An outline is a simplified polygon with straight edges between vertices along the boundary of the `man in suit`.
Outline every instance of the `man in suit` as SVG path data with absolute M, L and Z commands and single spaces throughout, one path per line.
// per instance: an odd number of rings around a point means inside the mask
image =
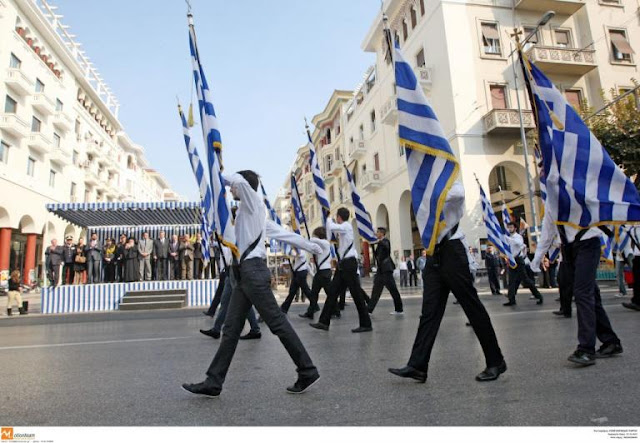
M 72 284 L 74 277 L 74 267 L 75 261 L 76 247 L 73 243 L 73 238 L 70 234 L 65 237 L 65 243 L 62 248 L 63 250 L 63 284 Z
M 194 250 L 193 246 L 186 235 L 183 235 L 181 241 L 179 245 L 179 256 L 181 268 L 181 276 L 182 280 L 191 280 L 193 277 L 193 270 Z
M 417 288 L 417 269 L 415 261 L 413 255 L 410 255 L 407 261 L 407 264 L 409 276 L 409 286 L 416 286 Z
M 394 311 L 390 314 L 403 314 L 403 306 L 400 294 L 397 288 L 393 275 L 395 267 L 390 255 L 391 250 L 390 246 L 390 242 L 386 237 L 386 228 L 380 226 L 375 233 L 378 239 L 375 249 L 376 273 L 374 277 L 374 283 L 371 295 L 371 299 L 368 305 L 369 313 L 373 313 L 376 305 L 381 295 L 383 288 L 387 288 L 391 294 L 394 302 Z
M 150 281 L 152 276 L 151 267 L 151 257 L 153 253 L 153 241 L 149 237 L 149 233 L 144 231 L 142 238 L 138 244 L 139 261 L 139 265 L 140 281 Z
M 89 242 L 85 247 L 85 254 L 87 258 L 87 264 L 88 284 L 96 284 L 101 282 L 102 249 L 98 242 L 97 234 L 94 231 L 91 235 Z
M 51 239 L 51 246 L 46 250 L 45 254 L 46 256 L 47 272 L 51 286 L 55 287 L 59 284 L 60 270 L 60 266 L 64 261 L 63 248 L 57 244 L 57 239 Z
M 178 240 L 178 236 L 174 234 L 171 239 L 171 241 L 169 244 L 169 278 L 175 280 L 180 280 L 181 275 L 180 266 L 180 252 L 179 250 L 180 244 Z
M 204 265 L 204 255 L 203 251 L 202 238 L 200 233 L 197 233 L 195 241 L 193 245 L 194 250 L 193 253 L 193 279 L 201 279 L 203 271 Z
M 493 295 L 501 295 L 500 290 L 499 276 L 500 270 L 500 257 L 495 251 L 492 245 L 488 245 L 485 257 L 485 265 L 487 270 L 490 287 L 491 291 Z
M 127 237 L 124 233 L 119 236 L 120 241 L 116 248 L 116 256 L 117 278 L 117 282 L 125 282 L 125 258 L 124 256 L 127 243 Z
M 154 241 L 154 257 L 156 261 L 156 274 L 157 280 L 164 281 L 168 278 L 167 268 L 169 253 L 169 240 L 165 238 L 165 232 L 160 230 L 159 234 L 159 238 Z

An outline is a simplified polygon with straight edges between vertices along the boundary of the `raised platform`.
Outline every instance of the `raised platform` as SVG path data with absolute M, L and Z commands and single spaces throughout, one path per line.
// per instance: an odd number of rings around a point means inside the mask
M 82 312 L 110 311 L 119 310 L 123 298 L 127 293 L 140 292 L 150 292 L 157 294 L 164 292 L 171 293 L 178 291 L 186 291 L 186 307 L 206 306 L 210 304 L 218 285 L 219 279 L 209 280 L 161 281 L 148 282 L 114 283 L 83 285 L 67 285 L 54 288 L 43 288 L 41 294 L 41 310 L 43 314 L 73 313 Z

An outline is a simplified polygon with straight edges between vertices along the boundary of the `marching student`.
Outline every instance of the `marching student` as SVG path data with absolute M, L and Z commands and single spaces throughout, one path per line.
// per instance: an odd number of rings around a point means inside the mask
M 382 293 L 383 288 L 386 288 L 390 293 L 393 299 L 394 305 L 394 310 L 391 314 L 399 315 L 404 313 L 403 308 L 402 300 L 394 279 L 393 274 L 395 267 L 390 255 L 391 251 L 390 242 L 386 236 L 386 228 L 382 227 L 378 227 L 376 233 L 378 239 L 375 249 L 376 272 L 374 279 L 370 302 L 368 304 L 368 312 L 372 314 L 376 306 Z
M 311 304 L 312 296 L 311 290 L 308 285 L 307 279 L 309 267 L 305 253 L 299 249 L 293 251 L 295 254 L 295 260 L 291 263 L 292 277 L 288 295 L 281 306 L 281 309 L 286 315 L 295 297 L 300 289 L 302 291 L 303 297 L 307 297 Z M 271 237 L 267 231 L 267 237 Z
M 318 322 L 309 324 L 314 328 L 324 330 L 329 330 L 331 317 L 335 310 L 340 293 L 348 288 L 359 315 L 359 327 L 351 330 L 355 333 L 372 331 L 371 319 L 369 315 L 364 292 L 359 283 L 358 272 L 357 253 L 353 246 L 354 242 L 353 228 L 349 222 L 350 213 L 347 208 L 342 207 L 338 209 L 335 223 L 331 218 L 327 218 L 326 225 L 327 238 L 333 233 L 337 234 L 339 244 L 337 253 L 338 259 L 338 266 L 330 286 L 329 292 Z
M 422 312 L 416 337 L 408 363 L 402 368 L 390 368 L 389 372 L 400 377 L 411 378 L 422 383 L 426 382 L 431 352 L 444 314 L 450 291 L 455 296 L 468 318 L 479 340 L 485 356 L 486 369 L 476 376 L 476 381 L 487 381 L 496 380 L 507 368 L 488 314 L 477 294 L 469 267 L 466 244 L 463 232 L 457 227 L 465 212 L 464 203 L 465 197 L 463 185 L 457 180 L 447 194 L 443 209 L 445 228 L 440 232 L 433 256 L 427 258 L 424 275 Z
M 578 320 L 578 345 L 576 351 L 568 357 L 569 361 L 581 366 L 589 366 L 596 363 L 596 358 L 607 358 L 624 352 L 619 339 L 613 330 L 609 319 L 602 305 L 599 287 L 596 282 L 597 269 L 600 263 L 601 249 L 600 237 L 604 233 L 598 228 L 593 228 L 578 230 L 568 225 L 556 226 L 548 211 L 544 217 L 541 236 L 532 265 L 534 271 L 539 270 L 542 259 L 550 247 L 556 232 L 560 235 L 562 246 L 563 285 L 572 290 L 575 301 Z M 602 345 L 596 352 L 596 338 L 601 341 Z
M 233 290 L 220 345 L 207 372 L 207 377 L 203 382 L 195 384 L 182 384 L 183 389 L 194 394 L 212 397 L 219 396 L 236 348 L 248 311 L 253 305 L 273 333 L 277 335 L 297 367 L 298 379 L 293 385 L 287 388 L 287 392 L 297 394 L 304 392 L 318 381 L 320 377 L 316 368 L 298 336 L 285 315 L 280 309 L 271 290 L 271 274 L 266 264 L 265 236 L 266 226 L 265 209 L 262 196 L 258 195 L 259 177 L 254 171 L 242 171 L 228 176 L 223 176 L 226 184 L 230 185 L 233 198 L 239 202 L 235 225 L 236 241 L 240 256 L 238 262 L 234 264 L 232 270 L 238 283 Z M 312 244 L 311 249 L 316 251 L 316 246 Z
M 536 287 L 534 282 L 527 273 L 525 261 L 525 246 L 523 238 L 517 231 L 516 224 L 510 221 L 507 225 L 509 233 L 507 239 L 512 253 L 517 265 L 515 269 L 509 267 L 508 271 L 509 275 L 508 300 L 503 306 L 512 306 L 517 304 L 515 298 L 518 289 L 521 283 L 530 290 L 532 294 L 537 300 L 538 305 L 543 304 L 543 298 Z
M 299 317 L 313 319 L 315 312 L 319 311 L 318 301 L 320 290 L 324 290 L 326 296 L 328 297 L 330 288 L 332 274 L 331 267 L 331 245 L 326 236 L 326 229 L 323 227 L 318 227 L 313 232 L 313 236 L 310 241 L 321 247 L 322 251 L 317 257 L 316 269 L 316 273 L 313 278 L 311 292 L 308 297 L 310 304 L 307 312 L 300 314 Z
M 214 260 L 216 257 L 218 262 L 219 278 L 218 286 L 208 310 L 202 312 L 203 314 L 213 318 L 217 308 L 220 304 L 224 288 L 225 282 L 230 273 L 229 271 L 232 261 L 232 254 L 230 249 L 226 246 L 222 246 L 222 252 L 220 252 L 220 248 L 216 244 L 214 254 L 212 254 L 211 265 L 213 270 L 215 268 L 214 264 Z M 235 208 L 232 208 L 232 214 L 235 214 Z

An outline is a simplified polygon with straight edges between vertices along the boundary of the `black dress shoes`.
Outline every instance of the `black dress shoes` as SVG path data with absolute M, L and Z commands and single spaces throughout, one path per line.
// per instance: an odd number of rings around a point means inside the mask
M 351 332 L 354 333 L 368 332 L 373 330 L 372 327 L 357 327 L 359 328 L 352 329 Z
M 301 394 L 307 391 L 311 387 L 318 382 L 320 378 L 319 374 L 316 373 L 314 376 L 306 378 L 300 378 L 296 381 L 294 385 L 286 388 L 287 392 L 291 394 Z
M 203 314 L 206 316 L 212 317 L 212 318 L 215 316 L 208 311 L 203 311 Z
M 624 352 L 620 343 L 610 343 L 608 344 L 604 344 L 596 351 L 595 358 L 609 358 Z
M 544 304 L 543 303 L 543 298 L 539 298 L 536 303 L 538 305 Z
M 572 362 L 581 366 L 588 366 L 596 364 L 595 355 L 590 354 L 580 350 L 576 350 L 575 352 L 568 357 L 568 361 Z
M 208 330 L 200 330 L 201 333 L 207 336 L 211 337 L 215 339 L 219 339 L 220 337 L 220 332 L 212 329 Z
M 409 366 L 404 366 L 406 367 L 396 369 L 394 368 L 389 368 L 388 371 L 393 374 L 405 378 L 411 378 L 421 383 L 425 383 L 427 378 L 427 373 L 415 369 Z
M 217 388 L 214 388 L 205 382 L 193 384 L 182 384 L 182 388 L 186 391 L 192 394 L 198 395 L 210 398 L 215 398 L 219 397 L 221 391 Z
M 315 323 L 310 323 L 309 325 L 313 328 L 321 330 L 328 331 L 329 330 L 329 326 L 319 322 Z
M 259 339 L 261 338 L 261 332 L 257 332 L 251 331 L 246 334 L 242 336 L 239 337 L 240 340 L 244 340 Z
M 632 302 L 625 302 L 621 304 L 623 305 L 622 306 L 628 309 L 639 311 L 640 311 L 640 305 L 637 304 Z
M 301 314 L 299 314 L 299 317 L 303 318 L 307 318 L 313 320 L 314 317 L 313 314 L 311 314 L 307 312 Z
M 503 360 L 498 366 L 488 367 L 482 372 L 476 376 L 476 381 L 492 381 L 498 379 L 500 374 L 506 372 L 507 368 L 506 362 Z
M 564 311 L 560 310 L 556 311 L 551 312 L 555 315 L 560 316 L 564 316 L 566 318 L 571 318 L 571 314 L 565 314 Z
M 510 302 L 503 303 L 503 306 L 513 306 L 517 304 L 514 302 L 508 301 Z

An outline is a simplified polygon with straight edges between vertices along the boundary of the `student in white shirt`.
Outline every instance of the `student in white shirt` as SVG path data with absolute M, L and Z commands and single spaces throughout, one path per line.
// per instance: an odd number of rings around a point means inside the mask
M 324 290 L 326 296 L 328 297 L 330 288 L 332 274 L 331 267 L 331 244 L 326 238 L 326 230 L 323 226 L 314 229 L 311 241 L 320 247 L 323 251 L 318 255 L 314 256 L 316 268 L 316 272 L 313 278 L 311 292 L 308 297 L 310 302 L 307 312 L 299 314 L 299 317 L 313 319 L 315 312 L 319 311 L 318 301 L 320 290 Z
M 526 258 L 526 248 L 522 236 L 518 233 L 515 223 L 509 222 L 507 226 L 509 233 L 507 240 L 509 243 L 510 249 L 516 263 L 516 268 L 508 267 L 509 276 L 508 301 L 502 305 L 507 306 L 511 306 L 516 305 L 516 298 L 517 291 L 521 283 L 530 290 L 532 294 L 537 300 L 538 305 L 543 304 L 543 297 L 536 287 L 534 282 L 527 273 L 525 260 Z

